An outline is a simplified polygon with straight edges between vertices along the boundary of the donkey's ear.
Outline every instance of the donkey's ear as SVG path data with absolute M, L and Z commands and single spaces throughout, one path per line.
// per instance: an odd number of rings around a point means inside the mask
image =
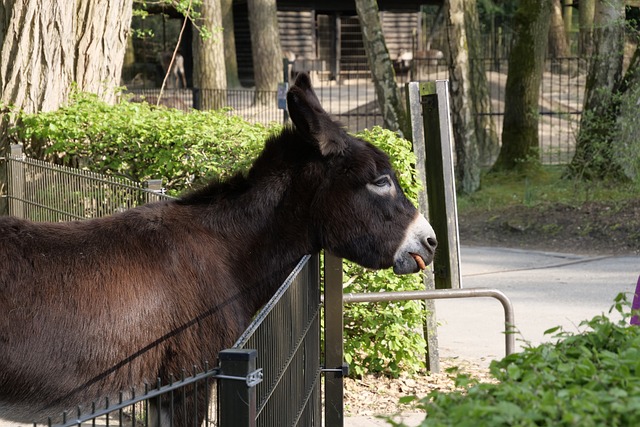
M 316 144 L 323 156 L 341 154 L 346 150 L 348 143 L 348 138 L 346 132 L 335 122 L 331 118 L 322 107 L 311 85 L 310 79 L 306 73 L 300 73 L 287 95 L 287 103 L 290 117 L 296 128 L 306 137 Z

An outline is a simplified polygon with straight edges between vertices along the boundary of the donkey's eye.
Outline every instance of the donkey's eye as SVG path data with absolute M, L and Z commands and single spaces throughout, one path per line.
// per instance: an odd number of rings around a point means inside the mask
M 376 187 L 383 188 L 391 186 L 391 180 L 389 176 L 390 175 L 383 175 L 375 180 L 373 183 Z

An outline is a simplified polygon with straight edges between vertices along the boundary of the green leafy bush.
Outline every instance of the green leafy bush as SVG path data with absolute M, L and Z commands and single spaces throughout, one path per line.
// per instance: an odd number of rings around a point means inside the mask
M 275 125 L 269 128 L 259 124 L 251 124 L 225 110 L 184 112 L 142 103 L 124 101 L 114 105 L 105 104 L 92 94 L 74 92 L 68 105 L 56 111 L 36 114 L 21 114 L 21 125 L 15 129 L 14 138 L 25 143 L 26 152 L 37 157 L 53 159 L 64 164 L 84 167 L 100 173 L 121 175 L 136 181 L 145 181 L 152 178 L 163 178 L 165 186 L 171 194 L 176 194 L 204 179 L 223 178 L 247 167 L 262 149 L 265 140 L 269 134 L 280 129 Z
M 616 310 L 622 314 L 622 320 L 615 323 L 603 314 L 580 324 L 589 328 L 586 333 L 568 333 L 557 327 L 546 332 L 560 339 L 556 344 L 549 343 L 527 348 L 523 352 L 510 355 L 500 361 L 491 362 L 491 373 L 500 382 L 496 384 L 479 383 L 463 376 L 457 378 L 463 390 L 450 393 L 432 392 L 420 405 L 428 414 L 421 426 L 491 427 L 504 426 L 625 426 L 639 425 L 640 417 L 640 327 L 628 326 L 630 315 L 624 308 L 628 306 L 624 294 L 619 294 L 611 311 Z
M 122 175 L 138 181 L 161 177 L 170 194 L 175 194 L 201 181 L 212 178 L 222 179 L 249 166 L 262 148 L 266 137 L 282 128 L 278 125 L 266 126 L 250 124 L 240 118 L 230 115 L 227 110 L 182 112 L 177 110 L 124 101 L 112 106 L 104 103 L 92 94 L 75 93 L 67 106 L 55 112 L 21 115 L 20 125 L 14 130 L 13 138 L 24 143 L 28 154 L 104 173 Z M 396 376 L 403 371 L 413 372 L 423 368 L 425 344 L 421 334 L 424 312 L 421 302 L 400 302 L 383 304 L 353 304 L 345 308 L 346 358 L 353 374 L 380 373 Z M 415 162 L 410 143 L 392 132 L 376 127 L 358 135 L 390 154 L 400 182 L 408 197 L 416 204 L 419 187 L 414 168 Z M 372 272 L 345 261 L 346 292 L 371 292 L 422 289 L 422 279 L 420 275 L 396 276 L 390 271 Z

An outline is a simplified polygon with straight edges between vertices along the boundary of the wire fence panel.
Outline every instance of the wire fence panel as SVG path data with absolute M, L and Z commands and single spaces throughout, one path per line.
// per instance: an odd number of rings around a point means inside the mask
M 110 215 L 142 204 L 171 198 L 156 191 L 151 191 L 142 184 L 123 178 L 108 176 L 88 171 L 57 165 L 23 156 L 20 152 L 16 151 L 7 158 L 8 181 L 7 194 L 10 215 L 36 221 L 47 221 L 54 222 L 94 218 Z
M 264 375 L 263 382 L 257 385 L 257 425 L 267 427 L 296 426 L 304 427 L 308 426 L 321 425 L 320 367 L 320 314 L 319 257 L 315 256 L 305 256 L 278 291 L 236 343 L 233 348 L 252 348 L 258 351 L 257 366 L 263 368 Z

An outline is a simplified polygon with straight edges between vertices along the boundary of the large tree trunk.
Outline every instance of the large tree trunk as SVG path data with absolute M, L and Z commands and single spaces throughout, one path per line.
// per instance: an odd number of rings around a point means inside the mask
M 248 5 L 252 52 L 256 94 L 256 103 L 264 104 L 274 100 L 267 92 L 273 92 L 277 90 L 278 82 L 283 79 L 283 64 L 276 5 L 276 0 L 249 0 Z
M 198 23 L 212 33 L 211 37 L 203 38 L 200 31 L 193 31 L 193 74 L 194 86 L 199 89 L 198 108 L 203 110 L 218 109 L 226 105 L 226 93 L 227 85 L 224 58 L 224 50 L 223 37 L 221 32 L 222 24 L 222 18 L 219 0 L 203 0 L 200 9 L 200 16 Z
M 126 46 L 131 24 L 132 0 L 80 0 L 52 1 L 30 0 L 4 0 L 0 5 L 0 104 L 11 105 L 28 113 L 54 110 L 67 101 L 72 83 L 77 83 L 78 90 L 96 93 L 108 102 L 115 101 L 115 88 L 119 85 Z M 11 123 L 11 117 L 3 112 L 0 121 L 0 156 L 8 149 L 6 130 Z M 0 169 L 0 179 L 6 175 Z M 0 205 L 0 214 L 6 209 Z M 4 191 L 0 181 L 0 194 Z
M 234 30 L 233 11 L 233 0 L 221 0 L 222 21 L 224 42 L 224 57 L 227 81 L 227 86 L 230 88 L 239 88 L 241 85 L 239 79 L 236 52 L 236 47 Z
M 375 86 L 378 104 L 383 116 L 384 126 L 391 130 L 399 132 L 406 136 L 410 135 L 409 123 L 396 81 L 393 66 L 385 41 L 380 20 L 378 7 L 376 0 L 355 0 L 356 8 L 362 32 L 364 46 L 372 73 L 373 81 Z
M 502 134 L 502 145 L 495 168 L 509 170 L 518 169 L 525 171 L 539 167 L 539 141 L 538 130 L 539 108 L 539 93 L 545 54 L 547 46 L 551 8 L 551 0 L 521 0 L 515 19 L 515 40 L 509 56 L 509 66 L 505 92 L 505 110 Z
M 594 178 L 617 177 L 620 173 L 619 164 L 615 156 L 613 131 L 615 127 L 620 105 L 620 87 L 623 67 L 625 12 L 624 0 L 599 0 L 596 5 L 594 24 L 594 53 L 591 59 L 586 84 L 583 110 L 575 153 L 569 168 L 569 174 L 574 177 L 590 179 Z
M 490 111 L 490 100 L 483 60 L 481 58 L 478 16 L 475 2 L 467 2 L 460 0 L 449 0 L 445 6 L 447 11 L 447 29 L 451 87 L 452 125 L 456 148 L 456 174 L 459 192 L 468 193 L 476 191 L 480 185 L 480 169 L 482 164 L 491 164 L 499 149 L 496 130 L 490 115 L 482 114 Z
M 97 93 L 107 101 L 114 101 L 115 95 L 114 88 L 119 85 L 127 38 L 129 34 L 132 10 L 132 0 L 72 0 L 61 2 L 30 0 L 5 0 L 0 6 L 0 17 L 5 25 L 0 25 L 0 39 L 2 46 L 0 52 L 0 102 L 13 105 L 29 113 L 55 110 L 66 101 L 72 83 L 76 81 L 79 90 Z

